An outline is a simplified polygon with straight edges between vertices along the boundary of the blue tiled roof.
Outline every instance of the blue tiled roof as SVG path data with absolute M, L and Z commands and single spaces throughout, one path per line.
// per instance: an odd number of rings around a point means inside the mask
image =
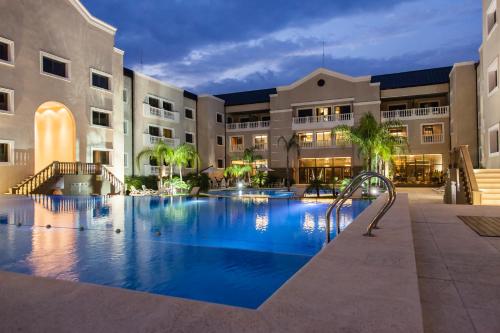
M 381 90 L 390 89 L 405 88 L 438 84 L 449 83 L 449 76 L 453 67 L 442 67 L 438 68 L 398 73 L 372 76 L 371 82 L 374 83 L 380 82 L 380 86 Z
M 225 101 L 226 106 L 242 105 L 249 104 L 270 102 L 270 94 L 276 94 L 277 92 L 276 88 L 272 88 L 270 89 L 265 89 L 249 91 L 224 94 L 217 95 L 215 96 Z

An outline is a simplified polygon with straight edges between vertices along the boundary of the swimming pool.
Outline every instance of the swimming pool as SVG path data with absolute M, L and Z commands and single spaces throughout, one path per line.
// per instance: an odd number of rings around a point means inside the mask
M 25 274 L 125 288 L 147 292 L 250 308 L 257 308 L 321 249 L 325 239 L 325 222 L 324 215 L 327 205 L 323 203 L 305 203 L 293 200 L 206 198 L 197 199 L 146 197 L 33 197 L 0 197 L 0 269 Z M 343 209 L 343 226 L 349 224 L 369 203 L 365 201 L 353 201 Z
M 222 189 L 220 190 L 212 190 L 208 192 L 208 194 L 218 196 L 241 197 L 258 197 L 279 198 L 284 199 L 293 197 L 295 193 L 284 190 L 276 189 Z

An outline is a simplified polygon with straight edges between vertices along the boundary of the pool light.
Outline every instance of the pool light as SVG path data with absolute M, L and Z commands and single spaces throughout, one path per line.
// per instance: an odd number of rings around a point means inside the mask
M 242 182 L 238 182 L 237 187 L 239 188 L 237 189 L 242 189 L 244 185 Z

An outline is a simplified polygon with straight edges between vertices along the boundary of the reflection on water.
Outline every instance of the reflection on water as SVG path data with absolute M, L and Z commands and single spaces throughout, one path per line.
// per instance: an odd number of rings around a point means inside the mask
M 0 269 L 42 276 L 114 286 L 241 306 L 257 307 L 315 254 L 322 248 L 325 238 L 325 212 L 328 204 L 288 200 L 207 198 L 194 199 L 147 197 L 54 197 L 36 196 L 31 198 L 0 198 Z M 342 227 L 347 226 L 369 204 L 361 201 L 346 205 L 342 212 Z

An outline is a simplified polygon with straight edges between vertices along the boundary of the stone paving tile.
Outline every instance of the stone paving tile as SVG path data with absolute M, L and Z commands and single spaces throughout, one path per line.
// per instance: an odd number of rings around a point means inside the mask
M 487 333 L 496 333 L 500 332 L 500 309 L 493 310 L 473 309 L 468 309 L 469 316 L 470 316 L 474 325 L 476 332 Z
M 457 289 L 464 304 L 466 308 L 476 309 L 495 310 L 500 309 L 500 285 L 485 284 L 474 282 L 476 283 L 455 282 Z
M 418 261 L 417 264 L 418 278 L 425 278 L 445 280 L 451 280 L 451 276 L 446 265 L 437 259 L 435 262 L 426 262 Z
M 445 306 L 440 304 L 427 303 L 423 302 L 422 304 L 424 327 L 424 331 L 427 333 L 442 333 L 446 332 L 455 333 L 469 333 L 474 332 L 474 328 L 470 318 L 466 310 L 462 307 Z
M 462 301 L 453 281 L 449 280 L 445 280 L 424 278 L 419 278 L 419 285 L 420 295 L 421 301 L 431 304 L 437 304 L 445 306 L 456 307 L 462 307 L 463 305 Z

